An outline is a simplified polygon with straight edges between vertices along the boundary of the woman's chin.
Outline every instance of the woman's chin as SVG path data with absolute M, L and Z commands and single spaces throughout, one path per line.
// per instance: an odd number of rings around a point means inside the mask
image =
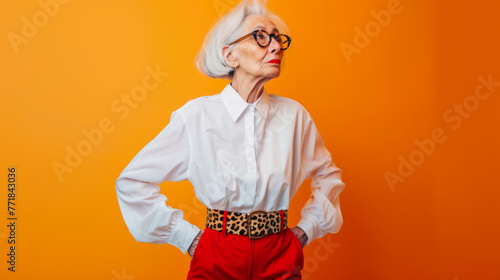
M 275 70 L 277 71 L 270 71 L 270 72 L 267 76 L 270 78 L 276 78 L 280 76 L 280 69 Z

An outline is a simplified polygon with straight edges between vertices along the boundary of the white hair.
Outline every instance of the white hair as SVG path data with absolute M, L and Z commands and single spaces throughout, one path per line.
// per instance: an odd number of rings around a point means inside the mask
M 205 38 L 201 49 L 195 59 L 195 64 L 200 72 L 212 78 L 225 78 L 232 79 L 234 72 L 234 68 L 228 65 L 224 58 L 223 51 L 223 47 L 245 35 L 241 34 L 244 23 L 248 16 L 253 15 L 260 15 L 265 16 L 272 20 L 280 32 L 289 35 L 288 27 L 278 16 L 270 12 L 266 7 L 267 0 L 243 0 L 238 5 L 233 8 L 214 25 Z M 237 44 L 229 45 L 229 50 L 234 49 Z M 284 66 L 284 56 L 282 66 Z

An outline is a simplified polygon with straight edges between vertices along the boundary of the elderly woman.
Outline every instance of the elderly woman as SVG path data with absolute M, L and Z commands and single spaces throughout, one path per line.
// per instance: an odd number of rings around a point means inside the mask
M 330 233 L 337 233 L 343 222 L 338 197 L 345 186 L 341 179 L 341 171 L 334 163 L 310 115 L 302 105 L 292 99 L 268 93 L 264 87 L 269 80 L 279 77 L 284 54 L 291 44 L 286 25 L 276 16 L 267 11 L 264 3 L 257 1 L 243 1 L 216 24 L 205 38 L 204 46 L 197 57 L 197 65 L 201 72 L 213 78 L 228 78 L 231 82 L 218 94 L 200 97 L 190 101 L 172 113 L 169 124 L 135 156 L 117 179 L 116 188 L 119 203 L 125 222 L 134 238 L 140 242 L 172 244 L 192 257 L 187 279 L 301 279 L 301 270 L 304 265 L 303 246 Z M 167 198 L 160 193 L 158 184 L 164 181 L 179 181 L 188 179 L 192 185 L 197 198 L 207 207 L 206 227 L 202 230 L 184 219 L 182 211 L 166 205 Z M 296 227 L 288 227 L 287 218 L 290 201 L 304 180 L 311 177 L 311 196 L 301 211 L 301 219 Z

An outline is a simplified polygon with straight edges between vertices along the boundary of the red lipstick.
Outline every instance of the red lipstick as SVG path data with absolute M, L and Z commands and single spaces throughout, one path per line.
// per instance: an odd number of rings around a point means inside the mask
M 280 64 L 280 60 L 278 59 L 274 59 L 267 62 L 270 63 L 275 63 Z

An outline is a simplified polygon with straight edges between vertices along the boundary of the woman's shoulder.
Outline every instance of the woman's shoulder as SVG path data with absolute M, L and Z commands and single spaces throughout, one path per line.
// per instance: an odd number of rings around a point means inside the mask
M 271 106 L 275 106 L 277 109 L 290 111 L 292 110 L 297 111 L 297 113 L 301 114 L 307 117 L 311 117 L 305 106 L 298 101 L 294 99 L 287 97 L 279 95 L 269 94 L 269 98 L 270 100 Z
M 187 101 L 180 107 L 175 111 L 177 111 L 183 115 L 196 114 L 197 112 L 204 111 L 204 109 L 213 109 L 213 107 L 222 102 L 220 97 L 220 93 L 216 93 L 218 94 L 209 95 L 205 95 L 194 98 Z

